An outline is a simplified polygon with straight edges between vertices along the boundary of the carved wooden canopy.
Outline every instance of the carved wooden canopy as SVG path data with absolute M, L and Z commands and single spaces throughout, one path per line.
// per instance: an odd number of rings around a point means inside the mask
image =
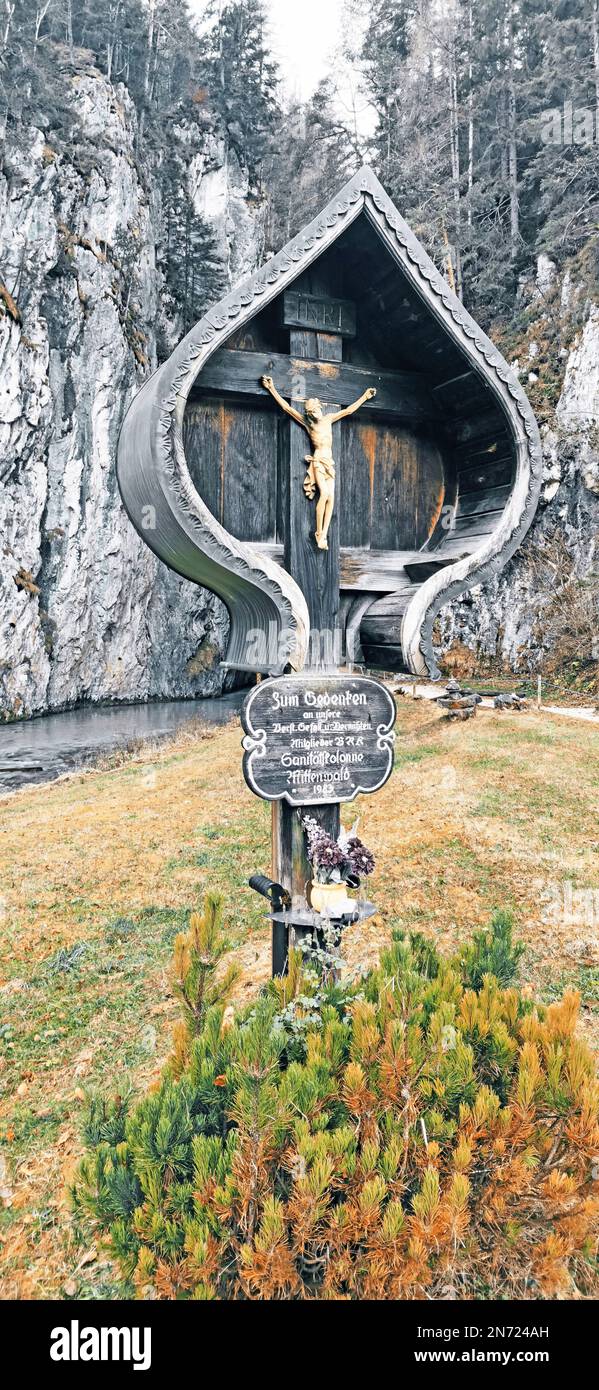
M 515 375 L 451 290 L 367 166 L 278 254 L 207 312 L 139 392 L 127 413 L 119 441 L 117 475 L 124 504 L 134 525 L 155 553 L 175 571 L 220 595 L 232 617 L 227 663 L 261 670 L 259 661 L 248 662 L 248 633 L 266 627 L 280 636 L 279 653 L 262 667 L 274 675 L 304 666 L 310 628 L 305 595 L 283 567 L 278 537 L 248 530 L 248 495 L 239 474 L 228 503 L 218 499 L 218 462 L 206 453 L 209 431 L 199 436 L 204 465 L 189 455 L 192 413 L 223 399 L 256 397 L 261 373 L 273 374 L 283 394 L 294 395 L 293 355 L 257 345 L 243 334 L 253 320 L 280 312 L 279 321 L 309 330 L 311 323 L 343 340 L 343 365 L 305 361 L 305 393 L 343 405 L 371 379 L 378 394 L 364 409 L 363 438 L 356 443 L 355 469 L 362 467 L 366 435 L 373 440 L 370 464 L 370 503 L 352 500 L 346 542 L 342 536 L 342 588 L 356 605 L 368 664 L 408 669 L 417 674 L 438 676 L 433 647 L 433 622 L 442 605 L 498 573 L 517 548 L 533 519 L 541 483 L 541 446 L 533 412 Z M 412 451 L 409 468 L 422 468 L 412 495 L 414 523 L 397 521 L 408 495 L 399 462 L 396 483 L 381 492 L 377 479 L 392 445 L 398 459 L 405 440 Z M 317 264 L 340 267 L 341 290 L 322 302 L 308 292 Z M 374 503 L 381 515 L 389 508 L 390 524 L 377 534 L 355 531 L 355 517 Z M 266 481 L 274 424 L 263 418 L 262 445 Z M 422 499 L 428 486 L 432 500 L 426 509 Z

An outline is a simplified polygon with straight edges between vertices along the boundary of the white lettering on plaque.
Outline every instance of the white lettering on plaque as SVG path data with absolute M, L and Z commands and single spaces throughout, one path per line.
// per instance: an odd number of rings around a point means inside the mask
M 393 746 L 396 711 L 392 695 L 380 682 L 367 677 L 306 675 L 284 677 L 263 681 L 251 691 L 244 704 L 241 717 L 245 733 L 243 769 L 246 781 L 255 794 L 267 800 L 285 799 L 291 804 L 301 805 L 354 800 L 355 795 L 377 791 L 387 780 L 393 767 Z M 284 720 L 277 717 L 284 710 Z

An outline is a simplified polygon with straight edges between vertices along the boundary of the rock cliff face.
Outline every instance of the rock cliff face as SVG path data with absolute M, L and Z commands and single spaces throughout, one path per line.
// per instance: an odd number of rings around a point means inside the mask
M 526 671 L 549 671 L 562 660 L 599 661 L 599 307 L 589 300 L 577 308 L 581 327 L 574 332 L 568 349 L 561 348 L 564 375 L 558 401 L 551 422 L 541 427 L 544 453 L 544 485 L 536 518 L 523 546 L 496 581 L 442 610 L 439 628 L 439 647 L 446 669 L 455 666 L 467 671 L 486 661 L 495 669 Z M 584 292 L 573 289 L 568 271 L 553 296 L 563 324 L 567 324 L 574 300 Z M 533 340 L 516 365 L 525 386 L 532 390 L 539 379 L 537 367 L 538 346 Z M 540 258 L 539 294 L 551 288 L 556 268 L 545 258 Z
M 134 158 L 137 119 L 127 91 L 88 67 L 70 78 L 74 120 L 69 157 L 57 154 L 41 131 L 32 128 L 17 149 L 7 145 L 0 180 L 0 263 L 4 288 L 0 302 L 0 532 L 3 562 L 0 577 L 0 719 L 24 716 L 82 701 L 127 700 L 220 693 L 224 680 L 217 663 L 226 639 L 227 615 L 221 603 L 160 565 L 133 531 L 122 509 L 115 480 L 115 451 L 122 418 L 134 392 L 156 365 L 156 324 L 176 341 L 181 327 L 164 323 L 162 276 L 155 263 L 162 209 L 150 174 L 142 182 Z M 229 278 L 252 270 L 258 253 L 257 220 L 249 205 L 243 174 L 217 130 L 207 129 L 189 168 L 189 198 L 209 227 L 213 250 Z

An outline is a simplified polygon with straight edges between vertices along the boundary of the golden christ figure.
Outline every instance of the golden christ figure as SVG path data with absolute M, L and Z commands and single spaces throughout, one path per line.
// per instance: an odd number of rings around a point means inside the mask
M 327 537 L 333 511 L 335 496 L 335 462 L 332 455 L 332 425 L 356 412 L 365 402 L 376 395 L 375 388 L 368 388 L 354 403 L 336 412 L 325 415 L 320 401 L 316 398 L 307 399 L 304 404 L 304 416 L 279 394 L 270 376 L 262 376 L 261 383 L 277 403 L 289 416 L 306 430 L 309 436 L 313 452 L 305 457 L 308 469 L 303 485 L 307 497 L 312 501 L 318 488 L 315 538 L 317 546 L 324 551 L 328 549 Z

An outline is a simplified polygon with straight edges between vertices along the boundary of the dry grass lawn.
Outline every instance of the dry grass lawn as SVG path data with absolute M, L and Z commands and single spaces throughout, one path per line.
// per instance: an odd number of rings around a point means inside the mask
M 114 1273 L 101 1248 L 80 1251 L 71 1239 L 65 1188 L 81 1150 L 79 1127 L 86 1089 L 140 1089 L 158 1072 L 178 1009 L 168 986 L 172 939 L 208 886 L 223 891 L 231 937 L 244 970 L 237 994 L 247 999 L 268 976 L 269 932 L 262 901 L 246 887 L 249 872 L 269 868 L 270 808 L 250 795 L 242 778 L 238 724 L 215 733 L 198 730 L 158 749 L 147 749 L 113 769 L 90 771 L 1 799 L 0 1108 L 0 1293 L 3 1298 L 109 1298 L 115 1295 Z M 377 917 L 345 934 L 349 967 L 368 967 L 395 924 L 427 931 L 447 951 L 487 920 L 495 906 L 513 907 L 518 934 L 528 945 L 521 972 L 530 991 L 546 1002 L 573 984 L 582 992 L 581 1028 L 592 1043 L 598 1042 L 599 802 L 599 728 L 532 712 L 518 716 L 484 711 L 467 724 L 449 724 L 434 706 L 400 700 L 395 774 L 381 793 L 357 803 L 363 837 L 379 857 L 369 893 L 381 907 Z M 346 807 L 344 820 L 354 819 L 356 808 Z

